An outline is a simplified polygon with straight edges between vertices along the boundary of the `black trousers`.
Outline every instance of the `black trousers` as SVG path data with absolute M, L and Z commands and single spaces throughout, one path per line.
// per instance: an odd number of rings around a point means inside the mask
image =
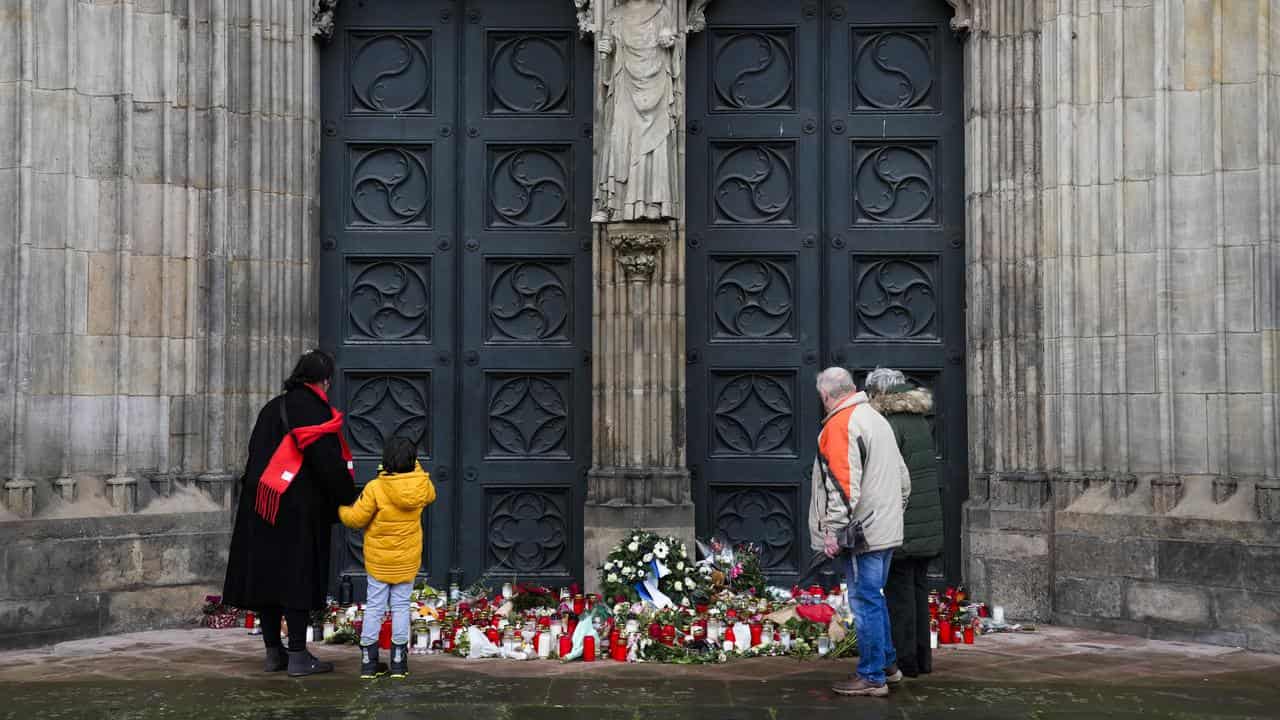
M 912 676 L 922 673 L 930 673 L 932 668 L 932 657 L 930 643 L 930 617 L 928 609 L 927 569 L 929 558 L 905 558 L 893 557 L 888 579 L 884 590 L 890 617 L 891 632 L 899 667 L 905 675 Z
M 306 634 L 310 613 L 305 610 L 286 609 L 277 606 L 258 609 L 264 643 L 269 648 L 281 646 L 281 621 L 283 617 L 288 622 L 288 651 L 301 651 L 306 649 Z

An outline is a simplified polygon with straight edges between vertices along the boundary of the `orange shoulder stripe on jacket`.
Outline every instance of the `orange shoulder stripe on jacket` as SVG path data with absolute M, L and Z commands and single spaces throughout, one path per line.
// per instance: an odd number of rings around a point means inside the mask
M 821 435 L 820 451 L 826 460 L 830 472 L 844 493 L 846 500 L 851 496 L 851 469 L 849 461 L 849 442 L 848 425 L 856 405 L 841 410 L 828 420 Z

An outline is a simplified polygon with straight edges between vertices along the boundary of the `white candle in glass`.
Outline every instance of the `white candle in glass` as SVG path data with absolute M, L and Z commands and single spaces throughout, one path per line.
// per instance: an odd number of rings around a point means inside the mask
M 790 629 L 783 628 L 780 632 L 780 642 L 784 650 L 788 652 L 792 649 L 792 638 Z
M 995 605 L 992 611 L 992 619 L 995 624 L 1003 624 L 1005 620 L 1005 611 L 1002 605 Z
M 551 638 L 550 634 L 546 632 L 542 632 L 537 635 L 537 653 L 539 658 L 546 659 L 550 657 L 551 642 Z
M 830 637 L 824 634 L 818 638 L 817 647 L 818 656 L 825 656 L 830 652 L 831 646 L 831 642 Z
M 503 584 L 502 589 L 502 596 L 507 599 L 510 599 L 512 596 L 513 588 L 512 583 L 508 582 Z

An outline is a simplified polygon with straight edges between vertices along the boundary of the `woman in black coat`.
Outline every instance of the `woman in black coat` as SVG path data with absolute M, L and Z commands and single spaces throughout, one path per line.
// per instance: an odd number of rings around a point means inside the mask
M 944 539 L 940 489 L 937 470 L 937 458 L 930 417 L 933 410 L 932 396 L 927 389 L 910 387 L 901 371 L 879 368 L 868 375 L 866 387 L 872 405 L 887 419 L 893 430 L 910 475 L 911 492 L 904 515 L 904 545 L 895 551 L 884 591 L 889 610 L 891 631 L 900 669 L 909 678 L 932 671 L 927 573 L 929 563 L 942 552 Z
M 224 588 L 224 601 L 234 606 L 256 610 L 261 619 L 268 673 L 287 669 L 292 677 L 332 671 L 332 663 L 321 662 L 307 651 L 305 634 L 310 612 L 324 607 L 330 563 L 331 525 L 337 521 L 337 506 L 353 502 L 357 494 L 345 455 L 340 425 L 335 433 L 324 434 L 301 450 L 301 464 L 278 501 L 273 523 L 263 517 L 258 484 L 278 448 L 294 430 L 332 422 L 335 416 L 326 398 L 335 367 L 332 359 L 320 350 L 303 354 L 285 385 L 284 394 L 269 401 L 260 412 L 249 441 L 248 460 L 240 494 Z M 288 649 L 281 646 L 281 617 L 288 621 Z

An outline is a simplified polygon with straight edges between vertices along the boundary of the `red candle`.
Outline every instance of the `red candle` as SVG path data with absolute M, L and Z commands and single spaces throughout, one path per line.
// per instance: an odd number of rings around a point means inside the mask
M 245 623 L 244 628 L 251 630 L 255 628 L 255 622 L 256 618 L 254 612 L 248 610 L 245 614 Z
M 584 636 L 583 651 L 583 662 L 593 662 L 595 659 L 595 638 L 590 635 Z
M 618 630 L 614 629 L 609 635 L 609 647 L 611 650 L 616 649 L 620 642 L 620 634 Z
M 985 618 L 989 616 L 988 611 L 987 605 L 984 603 L 980 603 L 978 607 L 979 617 Z
M 389 615 L 384 617 L 379 633 L 379 647 L 384 650 L 390 650 L 392 638 L 392 624 Z
M 580 595 L 576 595 L 573 601 L 573 610 L 575 615 L 582 615 L 585 610 L 585 599 Z
M 705 615 L 708 611 L 708 604 L 696 604 L 695 608 L 698 615 Z
M 951 623 L 944 620 L 939 623 L 939 640 L 940 644 L 952 644 L 952 630 Z
M 975 632 L 973 626 L 965 626 L 963 633 L 964 644 L 974 644 L 975 636 Z
M 661 630 L 661 643 L 668 646 L 675 646 L 676 628 L 672 625 L 664 625 Z
M 566 624 L 565 631 L 567 635 L 571 636 L 575 633 L 576 627 L 578 623 L 576 619 L 569 619 Z
M 550 628 L 550 616 L 544 616 L 538 619 L 538 626 L 541 628 Z
M 446 652 L 453 652 L 455 648 L 455 637 L 456 629 L 452 627 L 445 628 L 444 639 L 444 648 Z
M 753 624 L 750 626 L 751 646 L 754 647 L 760 645 L 762 641 L 762 626 L 759 624 Z
M 615 661 L 622 662 L 627 662 L 628 649 L 626 644 L 619 642 L 613 646 L 612 652 L 612 656 Z
M 500 631 L 494 627 L 490 627 L 485 632 L 486 637 L 493 643 L 496 645 L 501 645 L 502 637 Z
M 571 652 L 572 646 L 570 635 L 561 635 L 559 638 L 558 656 L 562 658 L 566 657 Z
M 662 625 L 654 621 L 649 627 L 649 634 L 650 638 L 656 641 L 661 640 L 662 630 Z

